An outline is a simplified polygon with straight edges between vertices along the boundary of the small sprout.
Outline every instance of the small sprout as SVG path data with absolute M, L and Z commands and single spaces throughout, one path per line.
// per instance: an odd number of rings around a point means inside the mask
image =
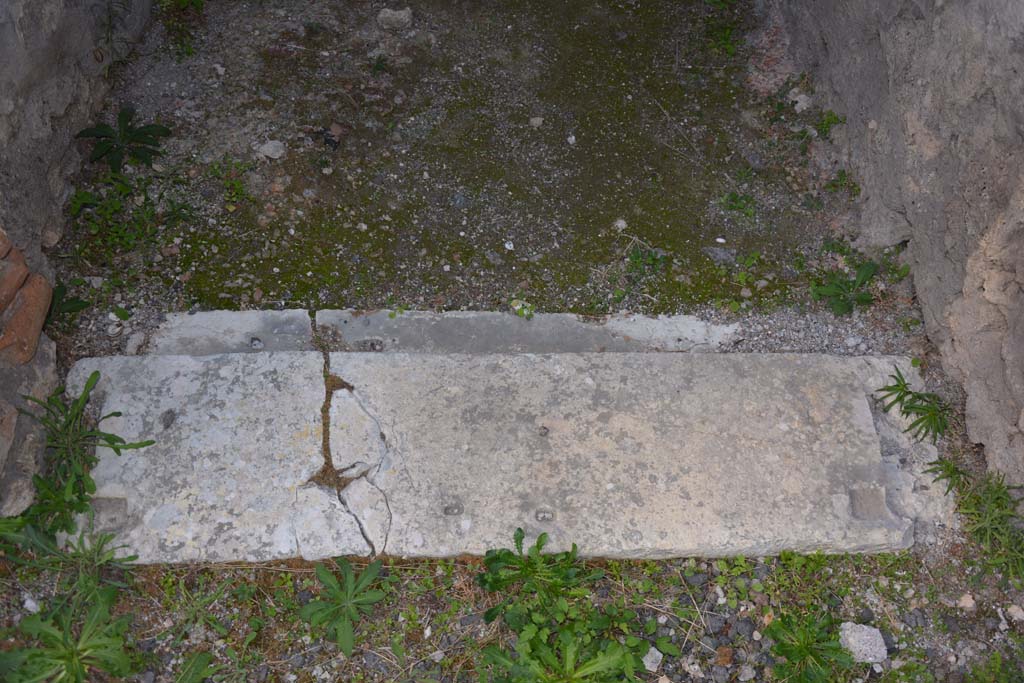
M 533 318 L 535 311 L 534 305 L 524 300 L 516 298 L 511 300 L 509 304 L 513 312 L 520 317 L 529 320 Z

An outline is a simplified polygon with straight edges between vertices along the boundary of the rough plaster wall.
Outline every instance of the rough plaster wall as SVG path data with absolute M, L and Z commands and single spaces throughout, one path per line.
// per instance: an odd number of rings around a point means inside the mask
M 41 249 L 59 241 L 64 221 L 63 206 L 71 190 L 67 179 L 81 163 L 72 136 L 90 122 L 107 89 L 102 72 L 114 57 L 128 49 L 128 42 L 140 34 L 150 16 L 151 0 L 0 0 L 0 224 L 16 248 L 23 252 L 31 269 L 51 279 L 52 271 Z M 31 502 L 34 492 L 31 479 L 42 463 L 45 442 L 39 425 L 17 412 L 26 405 L 22 395 L 44 398 L 57 384 L 55 344 L 43 336 L 31 361 L 19 366 L 0 361 L 0 516 L 18 514 Z M 104 22 L 115 30 L 108 35 Z
M 150 14 L 151 0 L 1 0 L 0 5 L 0 226 L 5 228 L 16 246 L 24 252 L 32 269 L 44 273 L 51 272 L 39 247 L 57 242 L 64 221 L 62 207 L 71 190 L 65 179 L 78 168 L 80 160 L 72 136 L 89 123 L 108 86 L 101 76 L 113 57 L 142 32 Z M 115 7 L 113 45 L 107 44 L 105 27 L 108 7 Z
M 928 333 L 942 351 L 945 368 L 963 383 L 968 395 L 967 414 L 970 439 L 985 444 L 990 466 L 1006 472 L 1011 479 L 1024 484 L 1024 183 L 1024 3 L 1019 0 L 771 0 L 768 15 L 781 16 L 797 66 L 812 73 L 821 98 L 847 118 L 848 153 L 864 197 L 858 241 L 865 245 L 890 245 L 906 241 Z

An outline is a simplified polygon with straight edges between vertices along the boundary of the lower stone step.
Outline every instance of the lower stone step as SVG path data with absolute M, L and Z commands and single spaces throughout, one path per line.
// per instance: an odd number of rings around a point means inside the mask
M 464 354 L 268 352 L 201 357 L 151 356 L 86 359 L 74 366 L 68 384 L 76 391 L 94 369 L 103 375 L 94 398 L 104 412 L 123 412 L 103 425 L 130 440 L 156 439 L 156 445 L 119 456 L 104 452 L 95 471 L 97 522 L 147 562 L 217 561 L 377 554 L 451 556 L 507 545 L 516 527 L 551 534 L 553 549 L 577 543 L 585 555 L 628 558 L 773 554 L 782 551 L 866 552 L 906 548 L 917 535 L 951 519 L 950 501 L 920 473 L 935 448 L 905 439 L 899 418 L 878 413 L 871 396 L 896 365 L 913 378 L 907 359 L 832 357 L 819 355 L 586 353 L 535 354 Z

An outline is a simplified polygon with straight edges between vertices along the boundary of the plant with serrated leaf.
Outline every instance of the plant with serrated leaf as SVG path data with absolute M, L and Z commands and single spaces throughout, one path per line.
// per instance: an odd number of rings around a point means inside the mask
M 987 568 L 999 570 L 1018 587 L 1024 586 L 1024 519 L 1019 511 L 1021 503 L 1020 492 L 1023 487 L 1007 485 L 1002 474 L 987 474 L 982 479 L 964 487 L 958 503 L 958 510 L 964 518 L 964 530 L 984 551 L 981 559 Z
M 501 616 L 504 624 L 517 634 L 513 652 L 492 647 L 485 650 L 485 661 L 493 670 L 494 680 L 506 683 L 558 683 L 572 681 L 595 683 L 635 680 L 635 672 L 642 669 L 642 659 L 651 646 L 649 640 L 635 634 L 641 629 L 636 613 L 618 601 L 597 609 L 592 602 L 589 584 L 603 576 L 603 572 L 587 568 L 578 558 L 575 544 L 569 551 L 549 554 L 542 553 L 549 537 L 542 533 L 533 545 L 524 550 L 525 531 L 517 529 L 514 535 L 514 549 L 489 550 L 484 559 L 484 571 L 476 577 L 482 588 L 507 595 L 501 603 L 485 612 L 485 620 L 489 622 Z
M 381 571 L 382 564 L 379 560 L 370 563 L 364 571 L 357 576 L 348 561 L 343 558 L 335 558 L 335 562 L 341 571 L 341 582 L 325 565 L 318 563 L 315 567 L 315 573 L 322 586 L 324 598 L 307 603 L 300 611 L 301 618 L 314 626 L 326 626 L 328 630 L 334 632 L 338 647 L 347 656 L 351 656 L 355 641 L 354 631 L 356 625 L 363 615 L 371 613 L 373 605 L 386 597 L 382 591 L 370 588 Z
M 175 683 L 201 683 L 216 674 L 223 667 L 213 663 L 213 655 L 209 652 L 201 652 L 190 655 L 179 671 L 175 679 Z
M 812 614 L 800 618 L 787 614 L 773 621 L 764 632 L 773 640 L 772 654 L 785 660 L 775 664 L 772 677 L 794 683 L 829 683 L 836 680 L 836 673 L 850 668 L 853 664 L 852 658 L 841 646 L 835 632 L 832 619 L 827 615 L 819 616 Z
M 47 456 L 44 470 L 45 476 L 35 475 L 33 479 L 36 490 L 36 501 L 21 517 L 45 534 L 51 536 L 59 532 L 71 533 L 75 531 L 75 515 L 86 512 L 97 487 L 89 472 L 98 461 L 96 451 L 98 447 L 108 448 L 119 456 L 125 450 L 139 449 L 154 444 L 151 440 L 133 443 L 126 442 L 122 437 L 99 430 L 98 425 L 109 418 L 120 416 L 116 411 L 100 418 L 96 427 L 89 427 L 86 409 L 92 391 L 100 379 L 100 372 L 92 372 L 80 395 L 69 402 L 65 397 L 65 388 L 59 388 L 44 401 L 27 395 L 22 398 L 44 409 L 39 413 L 20 411 L 42 424 L 46 435 Z
M 119 579 L 130 571 L 132 562 L 138 558 L 133 555 L 122 555 L 125 546 L 114 545 L 112 534 L 98 534 L 89 529 L 83 529 L 76 538 L 70 538 L 63 544 L 58 544 L 52 536 L 41 532 L 30 524 L 23 524 L 0 529 L 0 549 L 5 550 L 8 562 L 40 571 L 51 572 L 58 577 L 58 599 L 50 611 L 55 612 L 68 603 L 76 601 L 89 605 L 99 592 L 108 588 L 118 589 L 127 587 L 127 583 Z
M 911 434 L 918 442 L 928 438 L 934 443 L 947 431 L 951 409 L 947 403 L 936 393 L 914 391 L 898 367 L 894 367 L 894 372 L 890 377 L 893 382 L 875 391 L 880 395 L 883 411 L 888 412 L 894 407 L 898 407 L 902 416 L 911 420 L 910 424 L 904 431 Z
M 537 600 L 527 600 L 528 604 L 511 596 L 485 613 L 485 620 L 489 622 L 512 607 L 532 607 L 534 602 L 547 609 L 555 609 L 561 601 L 586 594 L 582 586 L 603 576 L 600 570 L 590 570 L 577 561 L 578 549 L 574 543 L 570 551 L 543 555 L 543 549 L 549 538 L 545 532 L 539 535 L 534 545 L 524 552 L 525 531 L 518 527 L 514 533 L 515 552 L 509 549 L 492 549 L 487 551 L 483 561 L 485 570 L 476 577 L 480 586 L 491 592 L 506 592 L 518 583 L 522 595 L 528 598 L 532 597 Z
M 106 589 L 98 593 L 90 605 L 72 605 L 61 610 L 50 618 L 39 614 L 26 617 L 19 625 L 20 630 L 34 641 L 34 646 L 0 655 L 0 674 L 13 683 L 58 682 L 84 683 L 95 678 L 92 672 L 101 671 L 114 676 L 127 676 L 131 671 L 131 661 L 125 649 L 124 634 L 128 626 L 127 616 L 112 620 L 109 609 L 114 599 L 114 589 Z
M 871 281 L 878 272 L 878 264 L 872 261 L 867 261 L 858 267 L 853 278 L 840 271 L 829 271 L 820 278 L 812 282 L 810 289 L 811 295 L 815 301 L 825 300 L 834 314 L 838 316 L 850 314 L 857 306 L 864 307 L 871 305 L 874 301 L 874 297 L 867 288 Z
M 113 173 L 120 173 L 126 161 L 134 161 L 150 166 L 154 158 L 162 154 L 160 150 L 160 138 L 171 136 L 170 128 L 159 124 L 133 125 L 136 113 L 133 107 L 128 106 L 121 109 L 117 117 L 116 128 L 107 124 L 100 124 L 80 131 L 75 137 L 97 140 L 89 157 L 89 162 L 105 161 Z
M 580 636 L 567 628 L 559 630 L 549 644 L 546 638 L 536 637 L 543 630 L 533 627 L 534 634 L 520 632 L 516 645 L 516 658 L 506 651 L 493 646 L 484 649 L 484 660 L 498 671 L 493 681 L 504 683 L 616 683 L 633 678 L 624 678 L 623 668 L 631 658 L 630 653 L 620 644 L 613 642 L 598 653 L 587 647 Z
M 936 483 L 945 482 L 946 489 L 944 494 L 949 495 L 953 490 L 960 491 L 966 486 L 969 481 L 967 473 L 954 462 L 947 458 L 940 457 L 934 461 L 930 462 L 924 472 L 933 475 L 933 479 Z

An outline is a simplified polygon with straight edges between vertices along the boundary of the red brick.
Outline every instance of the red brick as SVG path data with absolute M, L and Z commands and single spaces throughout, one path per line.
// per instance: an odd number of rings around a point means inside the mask
M 31 361 L 34 356 L 51 301 L 52 291 L 51 287 L 44 277 L 38 274 L 31 274 L 18 292 L 13 302 L 0 317 L 0 363 L 15 365 L 23 365 Z
M 0 315 L 13 300 L 19 289 L 29 276 L 29 270 L 19 250 L 13 249 L 7 259 L 0 260 Z

